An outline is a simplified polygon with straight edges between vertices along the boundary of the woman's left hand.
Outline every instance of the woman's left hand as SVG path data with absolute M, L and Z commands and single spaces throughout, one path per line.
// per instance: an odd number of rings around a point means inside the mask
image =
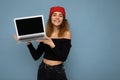
M 43 43 L 48 45 L 52 48 L 56 47 L 55 46 L 55 45 L 52 40 L 52 39 L 46 36 L 45 35 L 45 39 L 43 40 L 35 40 L 38 42 L 43 42 Z

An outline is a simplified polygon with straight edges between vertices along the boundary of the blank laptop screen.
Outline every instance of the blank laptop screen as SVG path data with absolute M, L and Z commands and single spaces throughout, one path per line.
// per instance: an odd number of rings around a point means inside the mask
M 42 32 L 40 33 L 44 32 L 43 24 L 42 20 L 43 22 L 42 17 L 35 17 L 33 18 L 20 19 L 16 20 L 16 24 L 18 32 L 18 34 L 19 36 L 24 35 L 33 34 L 38 33 Z

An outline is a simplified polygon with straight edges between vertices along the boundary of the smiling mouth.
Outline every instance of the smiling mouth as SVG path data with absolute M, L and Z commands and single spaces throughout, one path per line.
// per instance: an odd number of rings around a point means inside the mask
M 54 20 L 54 22 L 59 23 L 61 21 L 57 20 Z

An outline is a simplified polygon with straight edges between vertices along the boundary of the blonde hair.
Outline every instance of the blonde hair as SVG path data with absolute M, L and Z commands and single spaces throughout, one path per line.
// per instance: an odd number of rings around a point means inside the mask
M 63 34 L 67 31 L 69 31 L 69 25 L 67 19 L 66 20 L 64 16 L 62 24 L 60 26 L 59 30 L 58 37 L 61 37 L 65 35 Z M 50 15 L 46 25 L 46 33 L 49 38 L 52 34 L 53 30 L 53 24 L 51 22 L 51 17 Z

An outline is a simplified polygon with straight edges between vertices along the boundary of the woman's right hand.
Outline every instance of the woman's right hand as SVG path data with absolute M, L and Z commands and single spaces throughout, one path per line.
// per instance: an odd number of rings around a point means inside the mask
M 15 33 L 13 36 L 13 37 L 17 42 L 18 40 L 18 39 Z
M 17 35 L 15 34 L 14 33 L 13 38 L 16 40 L 14 41 L 18 41 Z M 27 41 L 26 44 L 28 45 L 32 42 L 29 41 Z

